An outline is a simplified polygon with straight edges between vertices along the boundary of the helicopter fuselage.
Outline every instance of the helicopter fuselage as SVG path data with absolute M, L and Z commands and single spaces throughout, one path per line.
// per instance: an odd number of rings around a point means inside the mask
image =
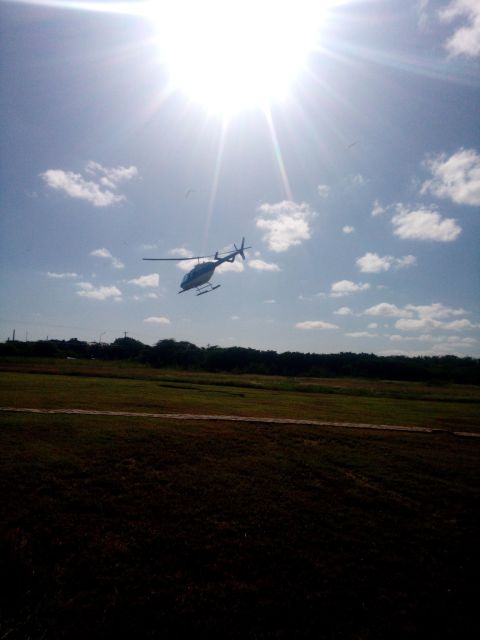
M 205 262 L 196 265 L 193 269 L 186 274 L 182 280 L 180 286 L 183 291 L 198 287 L 208 282 L 211 278 L 217 265 L 217 262 Z

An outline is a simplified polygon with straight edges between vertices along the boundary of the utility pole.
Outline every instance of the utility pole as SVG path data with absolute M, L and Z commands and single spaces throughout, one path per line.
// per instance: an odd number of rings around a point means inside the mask
M 126 339 L 127 335 L 128 332 L 126 331 L 124 331 L 124 339 Z
M 15 342 L 15 328 L 13 331 L 12 342 Z

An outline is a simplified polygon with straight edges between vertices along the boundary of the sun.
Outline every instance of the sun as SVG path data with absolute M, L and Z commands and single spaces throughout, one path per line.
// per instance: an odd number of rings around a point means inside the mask
M 286 97 L 295 79 L 306 64 L 308 56 L 317 44 L 319 31 L 329 2 L 318 0 L 172 0 L 168 2 L 159 2 L 152 17 L 155 21 L 163 60 L 168 70 L 171 86 L 203 105 L 212 112 L 228 115 L 247 108 L 267 106 Z

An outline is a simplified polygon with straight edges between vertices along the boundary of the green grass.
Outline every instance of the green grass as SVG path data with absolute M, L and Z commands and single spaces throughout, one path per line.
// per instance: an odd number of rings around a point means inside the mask
M 474 638 L 479 633 L 474 590 L 478 576 L 479 441 L 441 434 L 427 435 L 328 428 L 79 415 L 43 415 L 0 413 L 0 639 L 64 640 L 117 638 L 192 638 L 374 640 L 416 638 Z M 183 412 L 314 418 L 478 429 L 478 388 L 446 386 L 352 380 L 314 380 L 163 372 L 135 366 L 106 363 L 43 362 L 0 365 L 0 405 L 166 412 Z
M 432 427 L 456 431 L 480 431 L 480 387 L 464 385 L 434 385 L 419 383 L 340 379 L 296 379 L 264 376 L 208 374 L 156 370 L 137 365 L 84 361 L 57 361 L 42 362 L 0 363 L 0 406 L 9 406 L 39 408 L 72 408 L 126 411 L 228 414 L 243 416 L 275 417 Z

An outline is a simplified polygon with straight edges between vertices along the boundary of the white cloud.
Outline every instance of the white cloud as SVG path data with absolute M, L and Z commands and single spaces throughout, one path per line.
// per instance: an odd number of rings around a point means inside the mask
M 382 206 L 378 200 L 375 200 L 373 204 L 373 209 L 372 207 L 371 215 L 374 217 L 378 216 L 384 213 L 386 209 Z
M 461 308 L 456 309 L 446 306 L 440 303 L 434 303 L 430 305 L 406 305 L 404 312 L 404 317 L 399 319 L 395 324 L 396 328 L 402 331 L 418 331 L 436 329 L 441 329 L 455 331 L 477 328 L 479 325 L 473 323 L 469 320 L 465 318 L 453 320 L 449 318 L 463 315 L 467 312 Z
M 130 284 L 133 284 L 142 288 L 155 287 L 159 287 L 159 275 L 155 273 L 155 274 L 144 275 L 137 278 L 126 281 Z
M 146 323 L 157 324 L 170 324 L 170 320 L 166 317 L 159 316 L 159 317 L 152 316 L 147 318 L 146 318 L 142 321 Z
M 453 317 L 457 317 L 466 313 L 465 309 L 448 307 L 440 303 L 433 303 L 429 305 L 417 305 L 407 304 L 404 308 L 399 308 L 394 304 L 382 302 L 365 310 L 363 314 L 373 316 L 394 317 L 399 318 L 395 324 L 395 328 L 405 331 L 409 331 L 428 330 L 434 328 L 442 328 L 450 330 L 457 330 L 477 327 L 467 319 L 444 321 Z
M 456 330 L 469 329 L 478 328 L 480 325 L 472 323 L 469 319 L 462 319 L 448 322 L 443 324 L 443 328 L 450 330 Z
M 433 177 L 422 184 L 421 193 L 429 192 L 440 198 L 448 198 L 455 203 L 476 206 L 480 205 L 480 155 L 473 149 L 461 149 L 448 158 L 445 153 L 430 157 L 425 163 L 431 172 Z
M 314 321 L 307 321 L 296 323 L 295 327 L 299 329 L 306 330 L 316 329 L 325 330 L 338 329 L 339 327 L 337 325 L 330 323 L 318 320 Z
M 364 310 L 364 314 L 374 316 L 399 317 L 403 317 L 410 314 L 411 316 L 411 313 L 402 309 L 401 309 L 394 304 L 383 302 Z
M 406 268 L 411 266 L 415 266 L 417 264 L 417 260 L 415 256 L 409 254 L 409 255 L 404 256 L 401 258 L 395 259 L 394 267 L 398 269 Z
M 88 282 L 81 282 L 76 284 L 78 288 L 77 295 L 88 298 L 103 301 L 109 298 L 113 298 L 117 301 L 121 301 L 122 292 L 115 286 L 100 286 L 96 287 Z
M 248 262 L 248 266 L 256 270 L 264 271 L 277 272 L 281 271 L 281 268 L 277 264 L 273 263 L 269 263 L 264 261 L 260 259 L 253 259 Z
M 348 234 L 350 234 L 354 232 L 355 230 L 354 226 L 346 225 L 342 228 L 343 233 Z
M 184 247 L 177 247 L 179 248 L 174 248 L 169 251 L 169 255 L 180 258 L 186 258 L 190 256 L 192 252 L 186 248 Z
M 397 212 L 392 219 L 392 223 L 395 228 L 393 233 L 403 239 L 424 240 L 428 240 L 440 242 L 447 242 L 455 240 L 460 234 L 462 230 L 455 219 L 447 218 L 442 219 L 441 215 L 432 207 L 428 208 L 421 206 L 410 210 L 400 203 L 397 207 Z
M 349 295 L 361 291 L 369 289 L 370 285 L 367 283 L 355 283 L 349 280 L 342 280 L 336 282 L 331 285 L 331 291 L 330 295 L 333 297 L 339 297 Z
M 346 333 L 345 335 L 349 337 L 357 338 L 361 338 L 365 337 L 370 338 L 375 337 L 378 335 L 376 334 L 365 331 L 360 331 L 358 332 L 354 332 Z
M 319 196 L 323 198 L 327 198 L 329 194 L 330 190 L 330 186 L 323 184 L 317 186 L 317 192 Z
M 266 203 L 259 206 L 257 210 L 259 214 L 256 220 L 256 226 L 265 232 L 263 238 L 270 250 L 277 252 L 282 252 L 287 250 L 291 247 L 300 244 L 304 241 L 310 239 L 311 233 L 310 222 L 316 215 L 307 203 L 297 203 L 290 201 L 282 201 L 282 202 L 271 204 Z
M 108 249 L 104 248 L 99 248 L 101 249 L 94 250 L 89 254 L 92 256 L 110 260 L 113 267 L 117 269 L 123 269 L 125 266 L 121 261 L 114 257 Z
M 445 47 L 451 56 L 456 56 L 463 55 L 469 57 L 480 56 L 480 5 L 478 0 L 452 0 L 446 7 L 439 11 L 439 16 L 442 21 L 446 22 L 450 22 L 458 18 L 464 18 L 466 22 L 466 26 L 459 27 L 447 41 Z
M 378 273 L 382 271 L 388 271 L 392 267 L 399 269 L 408 267 L 416 264 L 416 258 L 411 255 L 404 256 L 401 258 L 395 258 L 391 256 L 385 256 L 381 257 L 376 253 L 369 252 L 357 259 L 356 264 L 360 271 L 366 273 Z
M 367 324 L 367 328 L 372 329 L 377 329 L 378 327 L 378 323 L 374 322 Z
M 198 262 L 197 260 L 183 260 L 179 262 L 178 261 L 177 268 L 179 269 L 186 272 L 190 271 Z
M 396 334 L 389 336 L 390 341 L 399 342 L 423 342 L 435 344 L 448 344 L 457 348 L 471 346 L 477 343 L 476 339 L 471 337 L 451 336 L 442 335 L 422 334 L 418 336 L 407 336 Z
M 225 262 L 218 266 L 216 269 L 217 272 L 222 273 L 230 272 L 239 273 L 244 271 L 244 266 L 243 261 L 239 260 L 235 260 L 234 262 Z
M 349 307 L 345 306 L 344 306 L 333 312 L 335 315 L 346 316 L 353 315 L 353 312 Z
M 124 201 L 126 196 L 114 192 L 120 182 L 138 175 L 137 169 L 133 166 L 128 168 L 124 167 L 106 168 L 95 162 L 91 161 L 86 165 L 86 173 L 97 180 L 86 180 L 81 174 L 59 169 L 50 169 L 40 174 L 40 176 L 49 188 L 63 192 L 71 198 L 86 200 L 96 207 L 106 207 Z
M 395 324 L 396 328 L 403 331 L 414 331 L 432 329 L 439 329 L 457 331 L 468 329 L 478 328 L 480 325 L 473 323 L 467 319 L 457 320 L 458 321 L 445 322 L 427 317 L 412 319 L 400 319 Z
M 47 272 L 47 276 L 50 278 L 56 279 L 60 279 L 77 278 L 78 274 L 73 272 L 59 273 L 51 272 Z
M 356 260 L 356 264 L 361 272 L 370 273 L 378 273 L 382 271 L 388 271 L 393 263 L 394 259 L 392 256 L 387 256 L 381 257 L 376 253 L 369 252 Z
M 275 304 L 276 302 L 276 300 L 274 299 L 268 299 L 264 300 L 264 303 L 267 304 Z
M 441 303 L 433 303 L 429 305 L 412 305 L 410 304 L 405 307 L 407 311 L 417 313 L 420 317 L 439 318 L 447 318 L 453 316 L 459 316 L 468 313 L 462 308 L 455 309 L 444 305 Z
M 232 315 L 231 318 L 231 320 L 236 321 L 240 319 L 240 317 L 236 315 Z
M 423 318 L 402 318 L 396 321 L 395 328 L 404 331 L 414 331 L 423 330 L 442 327 L 443 323 L 439 321 L 432 318 L 425 317 Z
M 101 249 L 97 249 L 90 252 L 90 255 L 97 257 L 110 259 L 113 257 L 111 253 L 108 249 L 104 248 L 99 248 Z

